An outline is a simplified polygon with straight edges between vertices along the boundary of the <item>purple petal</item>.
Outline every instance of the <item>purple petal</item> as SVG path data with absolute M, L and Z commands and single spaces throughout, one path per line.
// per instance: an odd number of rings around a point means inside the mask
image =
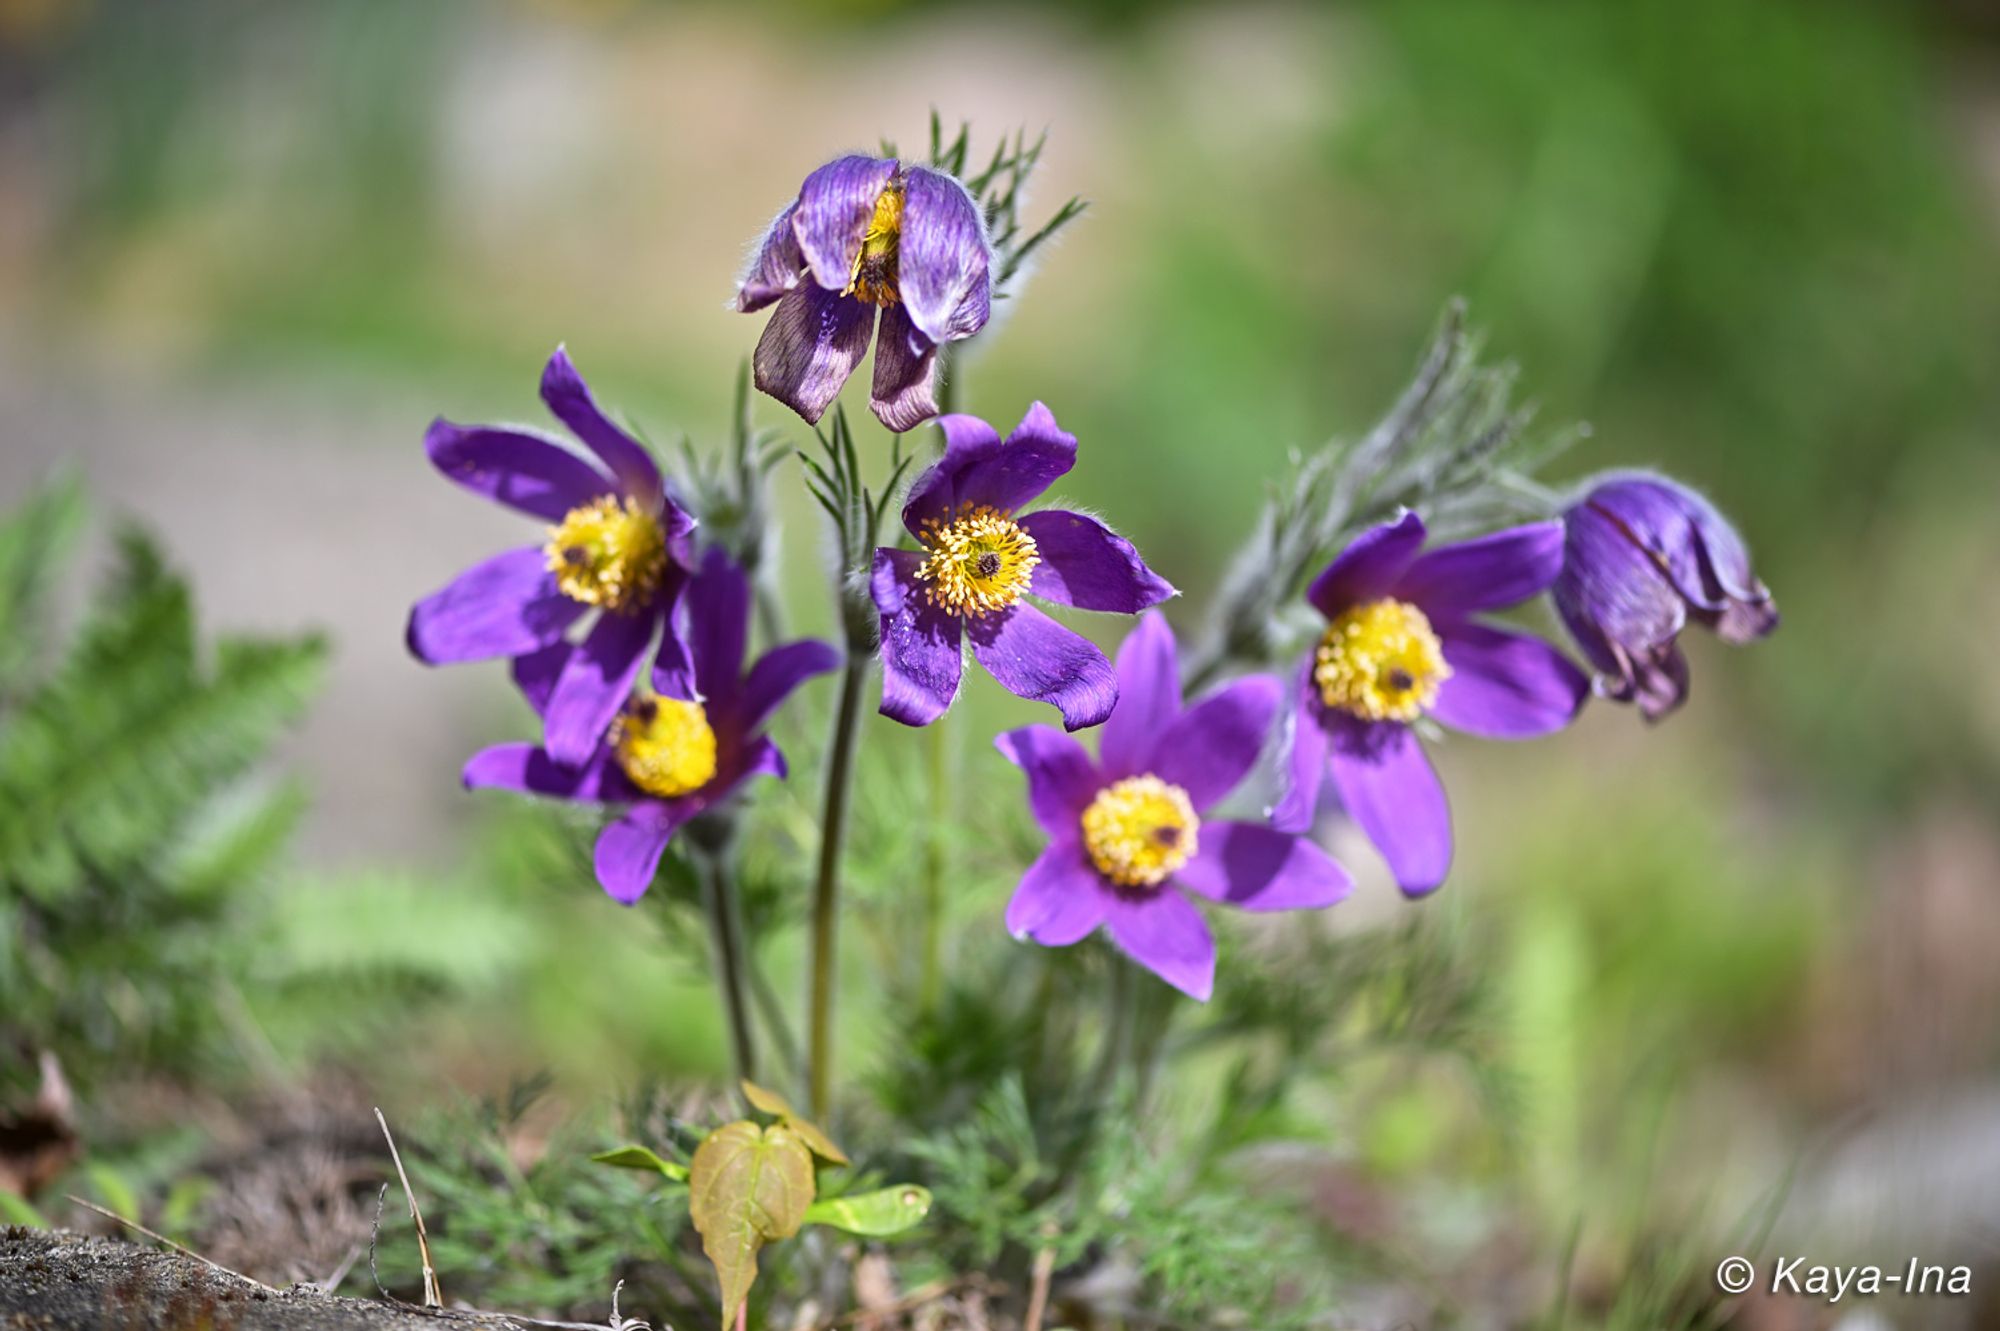
M 1405 511 L 1399 518 L 1367 530 L 1352 541 L 1312 583 L 1306 599 L 1330 620 L 1355 605 L 1386 597 L 1416 558 L 1426 536 L 1424 524 L 1414 512 Z
M 1197 907 L 1170 886 L 1144 895 L 1103 894 L 1106 905 L 1106 922 L 1114 940 L 1131 958 L 1195 1000 L 1207 1002 L 1213 987 L 1215 956 L 1214 941 Z
M 1551 594 L 1560 615 L 1599 675 L 1598 692 L 1619 701 L 1637 700 L 1648 719 L 1659 719 L 1679 705 L 1686 693 L 1687 669 L 1674 640 L 1687 621 L 1687 604 L 1653 559 L 1637 546 L 1614 517 L 1590 504 L 1575 507 L 1566 515 L 1566 562 Z
M 700 691 L 696 685 L 694 659 L 685 600 L 691 580 L 677 563 L 669 563 L 667 575 L 654 598 L 663 629 L 651 672 L 653 691 L 662 696 L 686 701 L 698 699 Z
M 898 168 L 896 160 L 851 154 L 831 161 L 812 172 L 803 183 L 793 218 L 793 228 L 800 249 L 818 286 L 837 293 L 848 286 L 878 199 Z
M 840 668 L 841 653 L 831 645 L 820 640 L 806 639 L 783 644 L 763 654 L 751 668 L 738 699 L 739 723 L 745 731 L 752 731 L 761 725 L 793 691 L 807 680 Z
M 546 405 L 583 443 L 603 461 L 626 492 L 648 506 L 661 501 L 666 489 L 657 466 L 648 451 L 602 412 L 562 346 L 558 348 L 546 365 L 540 391 Z M 672 538 L 693 525 L 679 505 L 667 502 L 667 534 Z
M 769 776 L 784 781 L 788 776 L 788 767 L 784 756 L 776 744 L 767 737 L 758 736 L 728 758 L 726 765 L 709 785 L 689 798 L 698 799 L 704 809 L 712 807 L 731 797 L 756 776 Z
M 1027 776 L 1029 803 L 1038 823 L 1054 838 L 1075 837 L 1081 813 L 1100 788 L 1099 774 L 1082 746 L 1071 737 L 1048 726 L 1034 725 L 1003 733 L 995 738 L 995 748 Z
M 666 801 L 648 800 L 633 805 L 622 817 L 604 827 L 597 840 L 593 859 L 599 882 L 613 898 L 626 905 L 635 904 L 651 884 L 662 853 L 676 829 L 699 810 L 698 804 L 685 800 Z
M 1132 614 L 1165 601 L 1177 592 L 1145 564 L 1132 544 L 1092 518 L 1066 510 L 1047 509 L 1020 518 L 1020 525 L 1035 542 L 1041 560 L 1031 574 L 1030 591 L 1041 598 L 1082 609 Z
M 755 383 L 759 390 L 787 404 L 809 424 L 817 424 L 865 353 L 874 327 L 875 306 L 814 284 L 800 284 L 779 301 L 759 341 L 754 356 Z
M 1440 634 L 1444 657 L 1452 673 L 1441 685 L 1432 713 L 1443 724 L 1471 734 L 1502 739 L 1535 737 L 1557 731 L 1573 721 L 1589 692 L 1588 679 L 1561 652 L 1541 639 L 1470 622 L 1447 626 Z
M 1264 746 L 1281 703 L 1283 688 L 1275 677 L 1257 674 L 1225 684 L 1180 715 L 1171 726 L 1158 735 L 1152 754 L 1142 767 L 1168 783 L 1182 787 L 1197 811 L 1205 810 L 1226 797 L 1250 772 Z
M 538 717 L 544 716 L 558 679 L 576 648 L 566 641 L 560 641 L 541 650 L 513 658 L 510 669 L 512 679 Z
M 1448 807 L 1442 786 L 1411 728 L 1394 722 L 1368 724 L 1338 717 L 1332 737 L 1330 775 L 1344 807 L 1383 856 L 1404 894 L 1418 897 L 1435 889 L 1447 875 L 1452 855 L 1452 835 Z
M 1052 703 L 1062 712 L 1065 729 L 1072 731 L 1102 723 L 1116 705 L 1118 684 L 1109 662 L 1094 644 L 1026 603 L 1018 603 L 1008 610 L 966 621 L 966 630 L 975 659 L 1007 690 L 1024 699 Z
M 545 720 L 544 745 L 557 761 L 573 765 L 582 763 L 600 745 L 617 714 L 630 697 L 659 620 L 656 611 L 636 614 L 603 613 L 565 666 L 550 697 Z
M 1284 832 L 1301 833 L 1310 830 L 1317 818 L 1320 792 L 1327 768 L 1328 736 L 1320 708 L 1312 695 L 1310 659 L 1292 686 L 1296 705 L 1291 708 L 1284 740 L 1283 793 L 1269 815 L 1273 826 Z
M 405 634 L 410 653 L 428 664 L 464 662 L 533 652 L 557 640 L 588 607 L 561 594 L 541 547 L 529 547 L 500 554 L 474 567 L 413 607 Z
M 794 217 L 798 205 L 794 202 L 779 213 L 762 236 L 738 285 L 736 310 L 747 313 L 763 308 L 797 285 L 805 265 L 804 256 L 794 232 Z
M 901 434 L 938 415 L 939 405 L 936 396 L 938 347 L 912 326 L 903 306 L 894 305 L 882 310 L 876 340 L 870 408 L 885 428 Z
M 1052 843 L 1027 869 L 1008 904 L 1005 917 L 1006 928 L 1014 938 L 1028 938 L 1047 946 L 1069 946 L 1089 935 L 1104 919 L 1109 897 L 1074 837 Z
M 698 573 L 689 581 L 683 601 L 696 687 L 704 701 L 711 700 L 725 704 L 739 692 L 747 637 L 751 592 L 747 576 L 720 546 L 709 548 Z
M 904 509 L 904 523 L 915 534 L 926 519 L 945 521 L 964 509 L 985 505 L 1008 515 L 1038 496 L 1075 465 L 1077 447 L 1075 438 L 1060 430 L 1048 408 L 1036 401 L 1020 425 L 1003 443 L 988 424 L 970 416 L 954 415 L 938 418 L 948 440 L 944 457 L 917 479 Z
M 1175 876 L 1183 886 L 1211 899 L 1254 911 L 1268 911 L 1321 908 L 1335 904 L 1350 895 L 1354 882 L 1345 869 L 1308 838 L 1289 835 L 1259 824 L 1239 822 L 1203 823 L 1198 832 L 1199 851 Z
M 613 482 L 581 458 L 548 439 L 516 430 L 460 426 L 439 418 L 426 431 L 425 447 L 431 463 L 447 478 L 478 495 L 556 524 L 572 509 L 613 491 Z
M 1434 620 L 1449 620 L 1475 611 L 1513 605 L 1543 592 L 1554 582 L 1563 565 L 1564 527 L 1558 520 L 1516 527 L 1429 551 L 1416 558 L 1391 592 L 1398 599 L 1418 605 Z
M 565 766 L 554 761 L 543 748 L 528 743 L 510 743 L 485 748 L 466 763 L 461 774 L 466 789 L 498 788 L 586 803 L 623 803 L 644 797 L 619 769 L 611 749 L 601 746 L 583 766 Z
M 942 459 L 921 473 L 912 484 L 902 514 L 904 525 L 912 534 L 920 534 L 925 522 L 950 522 L 956 507 L 957 481 L 960 474 L 978 462 L 990 459 L 1002 446 L 1001 436 L 989 423 L 971 415 L 956 413 L 935 418 L 946 439 Z
M 970 337 L 986 324 L 990 311 L 990 250 L 979 208 L 964 186 L 948 175 L 913 165 L 905 171 L 905 197 L 898 250 L 898 290 L 912 323 L 935 344 Z
M 1181 688 L 1175 639 L 1165 616 L 1156 610 L 1145 614 L 1120 646 L 1116 659 L 1118 702 L 1099 734 L 1100 763 L 1108 780 L 1139 773 L 1152 756 L 1157 736 L 1170 725 L 1181 710 Z
M 912 727 L 927 725 L 947 710 L 958 688 L 962 669 L 961 624 L 959 618 L 933 605 L 915 573 L 923 558 L 918 553 L 878 548 L 871 577 L 871 593 L 880 614 L 880 642 L 884 677 L 881 713 Z

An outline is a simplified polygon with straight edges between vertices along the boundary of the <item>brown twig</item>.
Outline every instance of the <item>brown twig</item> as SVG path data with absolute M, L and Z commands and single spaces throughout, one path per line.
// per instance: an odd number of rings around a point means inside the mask
M 397 1147 L 382 1111 L 377 1106 L 375 1113 L 391 1153 L 415 1227 L 423 1270 L 425 1307 L 443 1308 L 444 1304 L 437 1275 L 428 1245 L 425 1225 Z
M 1038 1250 L 1032 1268 L 1032 1280 L 1029 1302 L 1023 1325 L 1023 1331 L 1040 1331 L 1046 1311 L 1055 1258 L 1054 1242 L 1049 1242 Z
M 73 1195 L 66 1198 L 72 1203 L 129 1228 L 215 1270 L 273 1293 L 278 1292 L 275 1288 L 224 1266 L 133 1220 Z

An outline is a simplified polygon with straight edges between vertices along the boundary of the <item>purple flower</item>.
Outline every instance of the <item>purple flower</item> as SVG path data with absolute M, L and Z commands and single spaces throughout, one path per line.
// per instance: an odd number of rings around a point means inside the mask
M 836 668 L 840 657 L 830 645 L 810 639 L 775 647 L 742 673 L 751 595 L 746 575 L 719 548 L 710 550 L 682 599 L 692 670 L 655 668 L 652 691 L 628 694 L 581 764 L 559 763 L 547 749 L 524 743 L 503 744 L 480 751 L 465 766 L 462 777 L 467 788 L 497 787 L 583 803 L 626 806 L 622 815 L 603 829 L 595 846 L 598 880 L 612 897 L 629 905 L 646 892 L 668 841 L 680 826 L 726 800 L 755 775 L 786 776 L 784 755 L 759 729 L 786 697 L 804 680 Z M 545 715 L 560 680 L 579 649 L 560 642 L 514 661 L 515 680 L 536 711 Z
M 992 252 L 979 206 L 958 179 L 927 167 L 854 154 L 831 161 L 806 177 L 796 201 L 780 212 L 758 244 L 736 293 L 736 309 L 748 313 L 778 303 L 754 353 L 756 386 L 816 424 L 877 336 L 870 408 L 888 429 L 905 432 L 939 412 L 935 391 L 938 347 L 977 334 L 990 316 Z
M 540 394 L 548 407 L 596 458 L 595 463 L 544 435 L 519 429 L 432 422 L 424 443 L 436 469 L 471 492 L 551 524 L 544 539 L 486 560 L 413 607 L 405 634 L 410 651 L 428 665 L 537 654 L 563 641 L 568 628 L 594 609 L 600 613 L 576 651 L 563 654 L 561 670 L 547 691 L 545 742 L 557 761 L 573 765 L 585 760 L 617 713 L 685 582 L 688 538 L 695 521 L 674 499 L 648 452 L 602 413 L 563 349 L 558 348 L 545 367 Z M 685 674 L 685 649 L 671 631 L 659 651 L 663 667 Z
M 1312 822 L 1323 777 L 1329 774 L 1343 807 L 1377 847 L 1406 895 L 1423 895 L 1444 881 L 1452 856 L 1452 834 L 1445 794 L 1417 739 L 1413 723 L 1426 716 L 1460 731 L 1491 738 L 1526 738 L 1553 732 L 1573 720 L 1589 691 L 1588 680 L 1559 651 L 1537 638 L 1480 623 L 1473 615 L 1522 602 L 1550 587 L 1562 563 L 1563 529 L 1556 521 L 1529 525 L 1420 553 L 1427 534 L 1420 518 L 1410 513 L 1363 533 L 1318 576 L 1307 599 L 1330 623 L 1301 671 L 1286 793 L 1273 814 L 1274 826 L 1303 832 Z
M 1780 619 L 1770 592 L 1752 573 L 1746 547 L 1733 527 L 1698 493 L 1665 477 L 1629 472 L 1602 481 L 1565 514 L 1564 562 L 1552 593 L 1559 612 L 1587 658 L 1598 669 L 1597 692 L 1616 701 L 1636 701 L 1645 718 L 1656 721 L 1682 704 L 1688 689 L 1687 664 L 1676 643 L 1689 618 L 1712 629 L 1727 643 L 1743 644 L 1772 632 Z
M 1283 688 L 1273 676 L 1251 676 L 1223 685 L 1184 710 L 1174 637 L 1162 614 L 1146 614 L 1118 652 L 1119 702 L 1104 725 L 1095 763 L 1076 740 L 1045 726 L 1030 726 L 997 736 L 996 747 L 1027 774 L 1029 802 L 1051 844 L 1025 873 L 1006 911 L 1009 932 L 1048 946 L 1070 946 L 1103 925 L 1124 952 L 1177 988 L 1203 1002 L 1213 990 L 1214 941 L 1189 893 L 1249 910 L 1265 911 L 1325 907 L 1345 898 L 1353 886 L 1347 872 L 1311 841 L 1255 823 L 1203 820 L 1201 815 L 1229 794 L 1252 769 L 1282 703 Z
M 877 549 L 870 586 L 878 610 L 884 678 L 882 713 L 912 726 L 928 725 L 946 710 L 958 690 L 962 667 L 961 634 L 970 638 L 973 657 L 1010 693 L 1059 707 L 1068 731 L 1099 724 L 1110 714 L 1119 693 L 1111 665 L 1096 646 L 1023 601 L 1024 594 L 1087 610 L 1134 614 L 1176 595 L 1174 588 L 1148 568 L 1131 544 L 1091 517 L 1049 508 L 1016 518 L 1015 513 L 1073 467 L 1078 444 L 1037 401 L 1005 442 L 987 423 L 965 414 L 940 418 L 947 442 L 943 458 L 917 478 L 905 502 L 902 520 L 921 550 Z

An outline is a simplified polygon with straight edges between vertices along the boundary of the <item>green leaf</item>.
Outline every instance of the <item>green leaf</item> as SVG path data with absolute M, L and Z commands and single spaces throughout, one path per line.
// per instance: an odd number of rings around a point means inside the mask
M 645 1146 L 635 1144 L 592 1155 L 590 1159 L 595 1162 L 622 1168 L 644 1171 L 655 1171 L 672 1180 L 687 1181 L 690 1172 L 688 1167 L 663 1158 Z
M 141 1219 L 141 1204 L 135 1191 L 122 1175 L 107 1165 L 95 1162 L 87 1167 L 86 1172 L 107 1209 L 124 1219 L 136 1222 Z
M 875 1237 L 886 1237 L 904 1232 L 924 1220 L 932 1204 L 931 1192 L 921 1186 L 905 1184 L 861 1194 L 815 1201 L 806 1212 L 806 1223 L 826 1225 L 851 1233 Z
M 5 1189 L 0 1189 L 0 1218 L 4 1218 L 8 1223 L 43 1229 L 53 1228 L 34 1206 L 18 1194 Z
M 722 1325 L 732 1327 L 756 1277 L 758 1252 L 767 1241 L 791 1237 L 801 1226 L 816 1194 L 811 1152 L 796 1133 L 782 1124 L 765 1127 L 741 1120 L 716 1129 L 696 1148 L 690 1172 L 690 1216 L 721 1282 Z
M 781 1124 L 791 1129 L 813 1153 L 833 1163 L 844 1165 L 851 1163 L 848 1157 L 817 1125 L 801 1116 L 783 1096 L 746 1079 L 740 1082 L 743 1093 L 752 1106 L 760 1112 L 778 1118 Z

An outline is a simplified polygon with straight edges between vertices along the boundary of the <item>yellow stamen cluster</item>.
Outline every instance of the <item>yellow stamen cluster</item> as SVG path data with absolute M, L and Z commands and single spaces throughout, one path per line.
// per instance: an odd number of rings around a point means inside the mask
M 613 741 L 617 758 L 627 777 L 644 792 L 664 798 L 674 798 L 700 789 L 714 777 L 717 766 L 717 741 L 702 706 L 695 702 L 650 696 L 634 699 L 613 726 Z
M 561 591 L 572 599 L 618 612 L 641 605 L 658 586 L 667 564 L 665 537 L 657 519 L 634 499 L 604 496 L 571 510 L 552 531 L 545 552 L 548 569 L 555 574 Z
M 878 195 L 873 213 L 844 293 L 879 306 L 885 306 L 899 302 L 898 277 L 898 258 L 905 190 L 900 181 L 893 181 Z
M 1116 885 L 1131 887 L 1155 887 L 1184 866 L 1196 850 L 1199 821 L 1185 790 L 1149 774 L 1121 780 L 1102 790 L 1081 816 L 1084 846 L 1098 871 Z
M 1434 704 L 1441 684 L 1452 673 L 1443 656 L 1440 642 L 1423 612 L 1412 604 L 1383 598 L 1348 609 L 1331 623 L 1317 648 L 1313 677 L 1327 706 L 1369 721 L 1411 721 Z
M 1027 589 L 1034 569 L 1041 563 L 1036 543 L 1017 523 L 992 507 L 981 506 L 963 511 L 957 519 L 945 525 L 933 520 L 924 524 L 919 537 L 928 553 L 915 575 L 924 582 L 932 604 L 961 615 L 981 615 L 1006 609 L 1016 603 Z

